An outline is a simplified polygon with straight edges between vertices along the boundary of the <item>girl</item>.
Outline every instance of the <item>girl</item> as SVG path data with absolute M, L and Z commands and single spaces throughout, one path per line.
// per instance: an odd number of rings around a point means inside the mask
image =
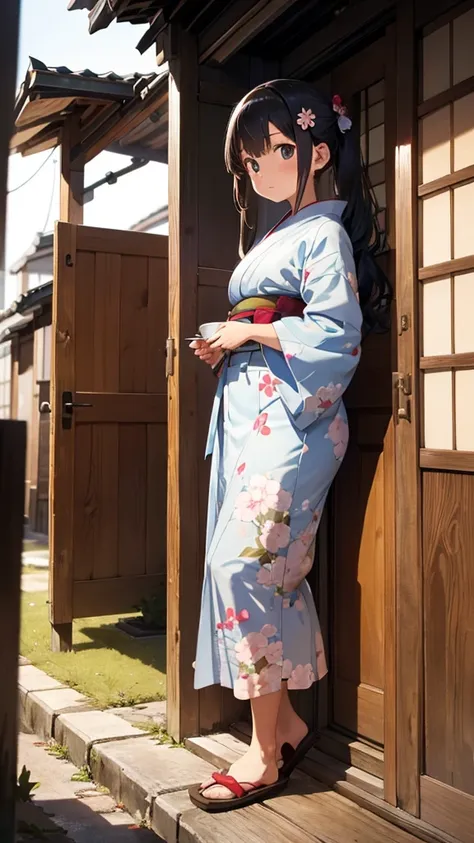
M 373 327 L 389 298 L 389 284 L 372 259 L 371 251 L 377 246 L 370 195 L 364 183 L 358 140 L 339 98 L 327 99 L 306 83 L 282 79 L 257 86 L 236 106 L 228 125 L 225 154 L 227 168 L 234 176 L 235 200 L 241 215 L 241 261 L 229 281 L 230 315 L 211 338 L 191 344 L 200 359 L 221 371 L 211 419 L 207 451 L 212 457 L 205 572 L 195 667 L 195 688 L 217 683 L 232 689 L 237 698 L 251 701 L 253 733 L 249 751 L 226 771 L 189 790 L 192 801 L 206 810 L 225 810 L 267 798 L 286 786 L 290 772 L 315 740 L 292 707 L 287 690 L 308 688 L 327 672 L 323 642 L 312 594 L 305 578 L 312 567 L 316 535 L 326 497 L 348 446 L 348 425 L 342 397 L 360 360 L 361 329 Z M 290 212 L 260 241 L 245 251 L 246 214 L 250 189 L 266 199 L 290 202 Z M 338 199 L 320 202 L 317 198 L 320 175 L 331 169 Z

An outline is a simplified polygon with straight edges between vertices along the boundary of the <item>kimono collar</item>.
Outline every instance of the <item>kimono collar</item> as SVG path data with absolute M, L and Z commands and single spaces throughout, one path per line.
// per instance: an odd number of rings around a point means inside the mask
M 267 235 L 274 231 L 289 227 L 294 223 L 315 218 L 319 216 L 330 216 L 340 220 L 347 205 L 347 201 L 332 199 L 331 200 L 317 201 L 303 207 L 294 215 L 290 214 L 282 219 Z

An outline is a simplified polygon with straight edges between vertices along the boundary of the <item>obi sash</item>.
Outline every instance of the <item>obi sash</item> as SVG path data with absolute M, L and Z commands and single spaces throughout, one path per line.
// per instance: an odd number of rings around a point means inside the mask
M 267 297 L 259 296 L 244 299 L 235 305 L 228 315 L 229 321 L 234 321 L 248 318 L 255 324 L 268 324 L 278 320 L 286 316 L 302 316 L 305 307 L 305 303 L 300 297 L 286 296 L 271 296 Z
M 257 296 L 244 299 L 237 303 L 228 314 L 228 321 L 234 321 L 249 319 L 255 324 L 269 324 L 287 316 L 297 316 L 302 317 L 305 306 L 305 302 L 300 297 L 284 296 Z M 219 380 L 212 408 L 209 430 L 206 446 L 205 457 L 209 456 L 213 450 L 217 428 L 218 418 L 225 380 L 225 376 L 229 361 L 230 354 L 226 352 L 213 369 Z M 254 343 L 248 343 L 230 353 L 236 353 L 261 349 L 261 346 Z

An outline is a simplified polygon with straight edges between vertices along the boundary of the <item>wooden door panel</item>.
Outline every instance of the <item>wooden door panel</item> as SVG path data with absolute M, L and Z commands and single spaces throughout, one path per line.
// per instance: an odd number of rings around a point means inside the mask
M 425 665 L 425 774 L 474 797 L 474 569 L 473 562 L 474 540 L 474 475 L 437 472 L 425 472 L 423 479 L 423 563 L 424 598 Z
M 54 427 L 54 523 L 52 591 L 53 595 L 52 623 L 58 613 L 58 591 L 65 598 L 60 623 L 68 623 L 72 617 L 129 610 L 143 597 L 165 586 L 166 528 L 167 393 L 165 371 L 165 347 L 167 332 L 167 238 L 133 232 L 117 232 L 59 224 L 57 232 L 56 297 L 55 325 L 56 343 L 53 409 Z M 64 389 L 72 392 L 75 403 L 86 405 L 74 407 L 69 427 L 62 425 L 61 399 Z M 66 552 L 71 564 L 60 583 L 59 561 Z M 72 515 L 68 515 L 62 501 L 71 503 Z
M 384 687 L 386 683 L 385 634 L 386 612 L 391 603 L 384 598 L 393 549 L 388 546 L 394 515 L 389 486 L 392 476 L 393 449 L 386 447 L 392 414 L 392 338 L 390 332 L 369 335 L 363 344 L 360 365 L 344 399 L 349 415 L 350 440 L 348 450 L 330 495 L 330 541 L 327 562 L 329 573 L 330 678 L 328 689 L 326 724 L 374 743 L 384 745 L 385 717 Z M 384 217 L 387 239 L 390 243 L 390 209 L 393 205 L 393 123 L 387 107 L 384 119 L 383 111 L 393 92 L 392 73 L 389 63 L 393 47 L 393 31 L 341 65 L 331 73 L 331 91 L 337 91 L 349 107 L 356 131 L 364 125 L 368 135 L 383 119 L 385 124 L 384 160 L 371 165 L 370 144 L 366 157 L 369 163 L 369 177 L 381 185 L 381 195 L 386 194 Z M 388 250 L 378 260 L 393 282 L 393 259 Z

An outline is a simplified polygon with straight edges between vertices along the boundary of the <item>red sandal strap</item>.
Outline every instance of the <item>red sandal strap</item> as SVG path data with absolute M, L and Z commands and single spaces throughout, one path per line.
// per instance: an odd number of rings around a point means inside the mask
M 233 776 L 226 775 L 216 772 L 212 774 L 212 777 L 217 784 L 227 787 L 237 798 L 244 796 L 246 792 Z

